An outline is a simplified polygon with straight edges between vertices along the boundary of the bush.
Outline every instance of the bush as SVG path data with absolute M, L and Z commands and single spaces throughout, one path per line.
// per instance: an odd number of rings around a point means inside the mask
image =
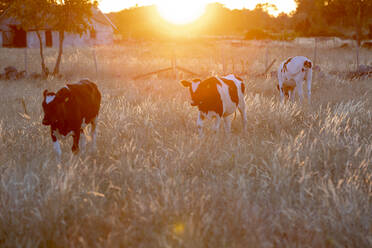
M 246 32 L 245 37 L 246 40 L 257 40 L 272 39 L 272 35 L 266 31 L 261 29 L 253 29 Z

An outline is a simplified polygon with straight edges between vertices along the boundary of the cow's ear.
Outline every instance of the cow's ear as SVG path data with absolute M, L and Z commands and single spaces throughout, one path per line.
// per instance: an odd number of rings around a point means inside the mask
M 306 68 L 310 68 L 308 69 L 312 68 L 312 64 L 311 61 L 305 61 L 304 63 L 304 67 Z
M 191 86 L 191 82 L 184 80 L 182 80 L 181 83 L 184 87 L 190 87 Z
M 47 96 L 48 90 L 46 90 L 48 89 L 44 90 L 43 94 L 44 98 Z

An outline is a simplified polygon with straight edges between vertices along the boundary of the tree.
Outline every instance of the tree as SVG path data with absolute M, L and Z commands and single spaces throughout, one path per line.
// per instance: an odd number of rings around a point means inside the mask
M 362 38 L 362 30 L 372 18 L 371 14 L 372 10 L 372 0 L 296 0 L 298 5 L 295 16 L 304 18 L 310 22 L 311 26 L 317 26 L 323 28 L 329 29 L 330 25 L 332 25 L 346 29 L 355 29 L 355 37 L 359 45 Z
M 9 17 L 14 18 L 18 21 L 21 28 L 26 31 L 31 30 L 35 30 L 39 41 L 41 61 L 42 73 L 44 76 L 48 74 L 47 68 L 45 64 L 42 41 L 40 33 L 40 30 L 44 28 L 46 23 L 50 20 L 50 13 L 51 1 L 49 0 L 0 0 L 0 4 L 3 15 Z
M 92 16 L 92 12 L 97 6 L 97 2 L 89 0 L 54 0 L 52 11 L 53 20 L 51 24 L 54 30 L 58 31 L 59 35 L 59 45 L 58 54 L 55 66 L 53 72 L 54 75 L 58 74 L 59 72 L 60 63 L 63 51 L 63 44 L 65 36 L 65 32 L 82 35 L 90 28 L 91 20 Z

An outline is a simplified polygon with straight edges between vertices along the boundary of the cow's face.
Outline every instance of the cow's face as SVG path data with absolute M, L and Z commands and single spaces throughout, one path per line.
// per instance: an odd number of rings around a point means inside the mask
M 184 87 L 189 88 L 190 92 L 191 102 L 191 106 L 197 106 L 201 104 L 203 99 L 205 99 L 206 95 L 206 91 L 208 90 L 208 86 L 211 87 L 208 85 L 204 84 L 204 82 L 202 83 L 200 79 L 193 79 L 191 82 L 184 80 L 181 81 L 181 83 Z
M 44 95 L 44 99 L 42 105 L 44 113 L 44 117 L 42 121 L 43 126 L 44 125 L 52 125 L 57 124 L 59 119 L 65 115 L 66 111 L 66 104 L 69 102 L 70 98 L 70 93 L 67 89 L 63 88 L 56 93 L 45 90 L 43 94 Z

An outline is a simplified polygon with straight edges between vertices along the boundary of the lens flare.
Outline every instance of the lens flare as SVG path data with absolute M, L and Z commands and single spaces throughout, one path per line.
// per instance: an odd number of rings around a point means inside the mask
M 157 1 L 156 5 L 159 13 L 163 18 L 169 22 L 176 24 L 186 24 L 191 22 L 195 20 L 203 14 L 205 10 L 206 4 L 201 1 L 196 1 L 186 0 L 184 1 Z

